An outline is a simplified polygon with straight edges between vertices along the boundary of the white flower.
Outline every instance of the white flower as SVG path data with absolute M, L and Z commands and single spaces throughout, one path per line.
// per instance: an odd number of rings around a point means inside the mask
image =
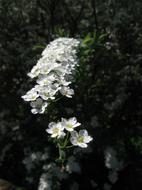
M 41 89 L 39 93 L 40 97 L 44 100 L 53 99 L 55 99 L 54 94 L 55 96 L 56 90 L 53 90 L 51 87 L 47 86 L 46 86 L 42 88 Z
M 61 79 L 61 77 L 58 79 L 56 80 L 58 81 L 60 85 L 65 86 L 67 86 L 72 83 L 70 81 L 66 81 L 63 76 Z
M 65 133 L 63 132 L 64 128 L 61 124 L 61 122 L 57 123 L 51 122 L 48 127 L 50 128 L 46 129 L 46 132 L 52 135 L 50 136 L 53 138 L 58 137 L 56 138 L 61 138 L 65 136 Z
M 70 139 L 71 143 L 75 146 L 78 146 L 82 148 L 86 148 L 87 147 L 87 143 L 88 143 L 92 140 L 94 139 L 90 136 L 89 136 L 87 131 L 85 130 L 80 130 L 78 134 L 76 131 L 72 131 L 71 134 L 71 138 Z
M 67 66 L 59 65 L 59 66 L 54 69 L 54 70 L 57 74 L 59 76 L 65 77 L 65 75 L 67 75 L 71 74 L 71 70 L 68 69 Z
M 32 89 L 26 93 L 27 94 L 21 97 L 26 101 L 34 101 L 39 97 L 39 93 L 38 95 L 37 91 L 34 90 L 36 89 Z
M 51 89 L 55 91 L 56 92 L 60 90 L 61 88 L 59 83 L 55 83 L 50 85 Z
M 40 63 L 40 74 L 46 75 L 49 74 L 52 70 L 56 70 L 54 69 L 59 67 L 58 63 L 54 62 L 53 62 L 49 60 L 45 57 L 43 57 L 43 59 L 42 57 L 38 63 L 39 65 Z
M 63 118 L 62 119 L 62 124 L 67 131 L 73 131 L 74 129 L 75 128 L 81 125 L 82 124 L 76 121 L 78 120 L 74 117 L 73 117 L 69 119 L 68 120 Z
M 49 83 L 49 85 L 55 80 L 55 76 L 52 74 L 48 75 L 40 75 L 38 79 L 37 78 L 37 83 L 42 86 L 48 85 Z
M 30 111 L 34 114 L 38 114 L 37 113 L 43 114 L 45 111 L 45 109 L 47 106 L 48 105 L 47 102 L 42 102 L 44 101 L 40 98 L 37 98 L 39 99 L 35 99 L 37 100 L 30 103 L 30 104 L 33 109 Z
M 69 98 L 72 98 L 72 95 L 74 95 L 74 90 L 69 88 L 70 87 L 63 86 L 62 88 L 61 86 L 60 92 L 61 94 Z
M 32 69 L 30 73 L 26 74 L 31 78 L 34 78 L 38 76 L 40 72 L 38 65 L 35 65 Z
M 47 46 L 43 52 L 42 53 L 42 57 L 38 60 L 37 64 L 33 67 L 30 73 L 28 73 L 28 76 L 32 78 L 37 78 L 35 87 L 25 95 L 21 97 L 26 101 L 30 101 L 32 102 L 36 100 L 40 95 L 41 100 L 47 101 L 55 99 L 57 94 L 60 92 L 63 96 L 70 98 L 74 95 L 74 90 L 69 87 L 71 83 L 73 77 L 72 76 L 77 65 L 78 67 L 76 53 L 77 53 L 76 49 L 79 45 L 79 41 L 75 39 L 71 38 L 58 38 L 53 41 L 49 44 Z M 47 107 L 45 103 L 43 107 L 42 106 L 43 110 L 36 109 L 35 108 L 37 103 L 33 102 L 35 103 L 31 103 L 31 105 L 34 109 L 32 109 L 32 113 L 34 113 L 34 114 L 43 112 L 44 108 Z

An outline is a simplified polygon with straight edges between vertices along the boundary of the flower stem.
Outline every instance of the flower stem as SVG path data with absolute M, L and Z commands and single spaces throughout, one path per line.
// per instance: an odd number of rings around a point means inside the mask
M 68 145 L 69 139 L 69 132 L 67 132 L 67 134 L 63 147 L 66 148 L 67 143 Z
M 71 148 L 75 145 L 70 145 L 72 146 L 67 146 L 65 147 L 66 149 Z
M 63 150 L 63 147 L 59 145 L 61 144 L 58 143 L 59 155 L 59 160 L 61 161 L 62 165 L 63 163 L 65 159 L 64 160 L 65 154 Z

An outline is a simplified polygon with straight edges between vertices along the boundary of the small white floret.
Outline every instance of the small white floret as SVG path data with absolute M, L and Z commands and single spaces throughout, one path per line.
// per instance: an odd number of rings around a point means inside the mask
M 30 103 L 31 107 L 32 107 L 31 111 L 33 114 L 37 114 L 38 113 L 43 114 L 44 113 L 47 106 L 48 106 L 47 102 L 45 102 L 40 98 L 37 99 L 37 100 Z
M 74 95 L 74 90 L 68 87 L 64 86 L 62 87 L 61 88 L 60 93 L 65 96 L 69 98 L 72 98 L 72 95 Z
M 73 131 L 71 132 L 71 136 L 70 140 L 71 142 L 74 146 L 78 146 L 82 148 L 86 148 L 88 145 L 87 144 L 94 139 L 90 136 L 88 134 L 87 130 L 80 130 L 79 133 L 75 131 Z
M 62 119 L 62 124 L 67 131 L 73 131 L 74 129 L 75 128 L 81 125 L 82 124 L 76 121 L 78 120 L 74 117 L 73 117 L 69 119 L 68 120 L 63 118 Z
M 26 93 L 27 94 L 21 97 L 26 101 L 35 101 L 39 96 L 39 94 L 37 93 L 38 92 L 33 89 L 32 89 Z
M 63 132 L 64 128 L 59 121 L 59 123 L 57 123 L 51 122 L 48 127 L 48 129 L 46 129 L 46 132 L 50 134 L 51 134 L 52 139 L 53 138 L 57 138 L 55 137 L 60 138 L 61 138 L 65 136 L 65 133 Z

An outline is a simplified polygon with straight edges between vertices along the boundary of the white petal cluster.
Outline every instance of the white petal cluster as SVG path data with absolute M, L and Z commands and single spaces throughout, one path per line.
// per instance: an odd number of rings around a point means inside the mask
M 62 119 L 62 124 L 67 131 L 73 131 L 74 129 L 75 128 L 81 125 L 82 124 L 76 121 L 78 120 L 74 117 L 73 117 L 69 119 L 68 120 L 63 118 Z
M 72 144 L 75 146 L 78 146 L 82 148 L 86 148 L 88 143 L 93 140 L 92 137 L 89 136 L 87 130 L 80 130 L 79 133 L 75 131 L 72 131 L 71 134 L 71 139 L 70 139 Z
M 61 122 L 56 122 L 58 123 L 52 122 L 51 122 L 46 130 L 46 132 L 50 134 L 52 138 L 57 138 L 57 139 L 65 137 L 67 133 L 65 132 L 70 132 L 70 141 L 72 144 L 72 145 L 81 147 L 82 148 L 86 148 L 88 143 L 94 139 L 90 136 L 88 134 L 87 130 L 80 130 L 78 134 L 78 132 L 74 130 L 75 128 L 81 125 L 82 124 L 76 121 L 78 120 L 74 117 L 73 117 L 69 119 L 66 119 L 62 118 Z
M 61 122 L 57 123 L 51 122 L 48 127 L 50 128 L 46 129 L 46 132 L 52 135 L 50 136 L 53 138 L 58 137 L 56 138 L 61 138 L 65 136 L 65 133 L 63 132 L 64 130 L 64 126 L 62 126 Z
M 74 90 L 70 88 L 71 81 L 71 77 L 77 65 L 77 54 L 76 56 L 77 50 L 75 49 L 79 46 L 79 41 L 75 39 L 71 38 L 58 38 L 51 42 L 45 49 L 42 53 L 42 57 L 38 60 L 37 64 L 33 67 L 31 71 L 28 75 L 31 79 L 36 78 L 36 82 L 37 84 L 23 96 L 21 97 L 26 101 L 32 102 L 31 103 L 32 108 L 32 113 L 35 114 L 40 113 L 40 114 L 44 113 L 45 109 L 48 105 L 51 100 L 55 99 L 55 98 L 59 91 L 63 96 L 70 98 L 74 95 Z

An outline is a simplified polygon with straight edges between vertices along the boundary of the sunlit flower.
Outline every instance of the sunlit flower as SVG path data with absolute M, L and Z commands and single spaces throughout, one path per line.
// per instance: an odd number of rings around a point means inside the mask
M 87 147 L 87 143 L 88 143 L 94 139 L 90 136 L 88 134 L 87 130 L 80 130 L 78 134 L 76 131 L 72 131 L 71 134 L 71 138 L 70 139 L 71 143 L 75 146 L 78 146 L 82 148 L 86 148 Z
M 45 103 L 41 98 L 39 98 L 34 101 L 30 103 L 31 107 L 32 107 L 31 111 L 33 114 L 37 114 L 38 113 L 43 114 L 44 113 L 47 106 L 48 105 L 46 101 Z
M 40 75 L 38 79 L 37 78 L 37 83 L 42 86 L 51 85 L 49 84 L 53 83 L 54 80 L 55 82 L 55 76 L 52 74 L 48 75 Z
M 32 89 L 26 93 L 27 94 L 21 97 L 26 101 L 35 101 L 39 96 L 39 94 L 37 93 L 38 92 L 33 89 Z
M 53 61 L 48 59 L 47 57 L 44 57 L 40 59 L 38 63 L 40 68 L 40 74 L 45 75 L 49 74 L 51 71 L 56 70 L 59 66 L 59 64 Z
M 40 72 L 38 65 L 35 65 L 32 69 L 30 73 L 26 74 L 31 78 L 34 78 L 38 76 Z
M 46 87 L 42 87 L 39 93 L 40 97 L 44 100 L 53 99 L 55 99 L 54 94 L 55 96 L 56 90 L 54 90 L 50 87 L 48 86 L 44 86 Z
M 65 133 L 63 132 L 64 128 L 61 124 L 61 122 L 57 123 L 51 122 L 48 127 L 48 129 L 46 129 L 46 132 L 52 135 L 50 136 L 53 138 L 58 137 L 56 138 L 61 138 L 65 136 Z
M 72 95 L 74 95 L 74 90 L 69 88 L 70 87 L 63 86 L 62 88 L 61 86 L 60 92 L 61 94 L 69 98 L 72 98 Z
M 73 131 L 74 129 L 75 128 L 81 125 L 82 124 L 76 121 L 78 120 L 74 117 L 73 117 L 69 119 L 68 120 L 63 118 L 62 119 L 62 124 L 67 131 Z
M 74 90 L 69 87 L 70 83 L 71 84 L 73 72 L 78 64 L 77 63 L 77 58 L 76 54 L 77 52 L 76 48 L 78 47 L 79 43 L 79 41 L 75 39 L 71 38 L 58 38 L 48 44 L 44 51 L 42 53 L 42 57 L 38 60 L 36 65 L 34 66 L 33 67 L 31 71 L 28 75 L 31 78 L 36 78 L 36 83 L 37 83 L 33 89 L 29 91 L 26 95 L 25 95 L 21 97 L 26 101 L 32 101 L 30 102 L 36 101 L 36 99 L 40 97 L 42 99 L 47 102 L 56 98 L 56 95 L 60 94 L 69 98 L 71 98 L 74 94 Z M 31 110 L 33 114 L 40 113 L 37 109 L 36 109 L 35 108 Z M 36 103 L 31 103 L 31 107 L 35 106 Z M 43 109 L 48 106 L 43 106 L 43 107 L 42 111 L 46 109 Z

